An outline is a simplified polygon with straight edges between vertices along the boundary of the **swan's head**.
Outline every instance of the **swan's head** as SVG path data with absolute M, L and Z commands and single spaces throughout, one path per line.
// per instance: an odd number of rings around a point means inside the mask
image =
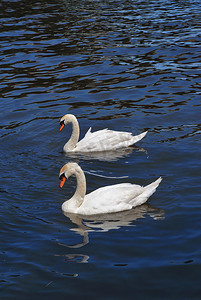
M 71 123 L 74 118 L 75 120 L 75 116 L 71 114 L 67 114 L 63 116 L 60 120 L 60 132 L 64 127 L 64 126 L 68 124 L 69 123 Z
M 72 176 L 76 176 L 77 173 L 81 171 L 82 173 L 82 171 L 78 164 L 73 162 L 70 162 L 66 164 L 61 168 L 59 175 L 60 183 L 60 187 L 62 188 L 65 182 L 65 180 Z

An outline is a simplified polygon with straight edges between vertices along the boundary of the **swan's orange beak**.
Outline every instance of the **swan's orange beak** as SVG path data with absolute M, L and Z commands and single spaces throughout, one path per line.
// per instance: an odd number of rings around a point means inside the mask
M 64 127 L 65 126 L 64 123 L 61 123 L 60 132 Z
M 60 187 L 62 188 L 64 184 L 66 179 L 65 176 L 62 176 L 60 183 Z

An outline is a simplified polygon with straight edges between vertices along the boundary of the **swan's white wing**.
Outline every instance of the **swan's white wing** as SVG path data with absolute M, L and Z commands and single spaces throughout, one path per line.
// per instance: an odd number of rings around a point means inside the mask
M 121 183 L 123 184 L 118 184 L 100 188 L 86 195 L 83 203 L 78 210 L 77 213 L 89 215 L 94 214 L 108 213 L 120 211 L 127 210 L 132 208 L 132 206 L 129 202 L 133 199 L 141 194 L 143 190 L 143 187 L 136 185 L 128 183 Z
M 132 136 L 132 133 L 126 132 L 116 131 L 105 129 L 97 131 L 92 133 L 90 128 L 87 132 L 83 139 L 77 143 L 77 147 L 76 145 L 75 151 L 79 152 L 85 152 L 108 151 L 122 148 L 127 147 L 135 143 L 141 139 L 145 136 L 147 132 L 145 132 L 141 134 L 136 136 Z
M 84 138 L 85 139 L 91 138 L 90 137 L 92 133 L 91 132 L 91 126 L 86 133 L 84 137 L 82 140 L 82 142 Z
M 162 180 L 161 176 L 160 178 L 148 185 L 144 187 L 142 193 L 141 193 L 136 197 L 129 202 L 132 206 L 133 207 L 137 207 L 135 206 L 141 205 L 146 202 L 151 195 L 156 191 L 156 189 Z
M 157 180 L 148 185 L 144 187 L 134 184 L 128 183 L 124 183 L 103 187 L 96 190 L 85 196 L 84 201 L 77 211 L 78 214 L 88 215 L 108 213 L 112 213 L 131 209 L 133 207 L 144 204 L 148 199 L 156 190 L 162 179 L 163 178 L 158 178 Z

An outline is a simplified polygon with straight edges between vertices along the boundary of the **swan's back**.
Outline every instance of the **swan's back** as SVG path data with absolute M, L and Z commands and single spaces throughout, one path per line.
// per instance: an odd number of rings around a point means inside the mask
M 160 183 L 162 179 L 158 178 L 156 181 L 144 187 L 134 184 L 128 183 L 124 183 L 103 187 L 96 190 L 86 195 L 82 204 L 78 209 L 77 213 L 81 214 L 90 215 L 100 213 L 98 214 L 105 213 L 111 213 L 115 212 L 128 210 L 133 208 L 146 202 L 149 197 L 153 194 Z
M 132 208 L 132 205 L 128 202 L 141 194 L 143 189 L 141 186 L 128 183 L 119 184 L 103 187 L 96 190 L 85 196 L 84 201 L 80 208 L 79 213 L 89 214 L 104 213 L 110 213 L 114 212 L 127 210 Z
M 122 148 L 127 147 L 135 143 L 141 139 L 146 135 L 146 132 L 136 136 L 132 136 L 132 133 L 126 132 L 116 131 L 105 129 L 97 131 L 92 133 L 90 128 L 82 140 L 78 142 L 76 146 L 75 151 L 89 152 L 104 151 L 108 151 Z

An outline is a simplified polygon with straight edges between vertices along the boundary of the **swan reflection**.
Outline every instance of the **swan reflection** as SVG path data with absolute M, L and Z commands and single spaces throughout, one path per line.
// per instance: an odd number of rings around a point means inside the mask
M 145 218 L 147 214 L 153 218 L 153 219 L 158 220 L 164 218 L 164 210 L 155 208 L 147 203 L 142 205 L 134 208 L 130 210 L 114 213 L 96 215 L 84 216 L 75 214 L 65 213 L 63 215 L 67 216 L 72 222 L 78 226 L 75 228 L 71 228 L 72 231 L 74 231 L 82 236 L 84 232 L 98 231 L 100 230 L 104 232 L 114 229 L 118 229 L 124 226 L 133 226 L 132 222 L 141 218 Z
M 80 215 L 67 213 L 65 211 L 64 215 L 69 218 L 76 227 L 71 228 L 70 230 L 75 232 L 80 235 L 83 239 L 81 243 L 73 245 L 59 244 L 71 248 L 79 248 L 85 245 L 89 242 L 88 234 L 89 232 L 100 231 L 106 232 L 110 230 L 119 229 L 124 226 L 136 226 L 132 223 L 138 219 L 144 218 L 148 215 L 155 220 L 159 220 L 164 218 L 164 210 L 154 207 L 147 203 L 130 210 L 116 213 L 104 214 L 88 216 L 84 216 Z
M 74 261 L 74 262 L 76 261 L 78 263 L 88 263 L 89 256 L 87 255 L 81 254 L 77 254 L 78 253 L 74 254 L 70 254 L 60 255 L 55 254 L 55 256 L 64 256 L 66 261 Z
M 133 152 L 134 149 L 137 152 L 144 152 L 147 156 L 148 158 L 148 152 L 144 148 L 133 145 L 133 146 L 126 148 L 119 149 L 110 151 L 95 152 L 85 153 L 64 153 L 65 156 L 69 158 L 67 159 L 76 159 L 80 158 L 85 160 L 89 160 L 94 159 L 101 161 L 115 161 L 121 158 L 123 158 L 127 156 Z
M 97 215 L 93 216 L 84 216 L 73 214 L 68 213 L 64 213 L 65 216 L 71 220 L 71 222 L 77 226 L 70 229 L 70 230 L 75 232 L 82 237 L 82 241 L 76 244 L 70 245 L 58 242 L 57 244 L 64 247 L 77 249 L 82 247 L 89 243 L 89 232 L 93 232 L 100 231 L 106 232 L 110 230 L 118 229 L 124 226 L 136 226 L 133 222 L 138 219 L 145 218 L 147 215 L 151 217 L 155 220 L 159 220 L 164 219 L 164 210 L 154 207 L 147 203 L 142 205 L 135 208 L 131 210 L 115 213 Z M 87 254 L 75 253 L 67 253 L 69 254 L 59 255 L 55 254 L 55 256 L 60 256 L 65 257 L 65 261 L 71 261 L 79 263 L 88 263 L 89 256 Z

